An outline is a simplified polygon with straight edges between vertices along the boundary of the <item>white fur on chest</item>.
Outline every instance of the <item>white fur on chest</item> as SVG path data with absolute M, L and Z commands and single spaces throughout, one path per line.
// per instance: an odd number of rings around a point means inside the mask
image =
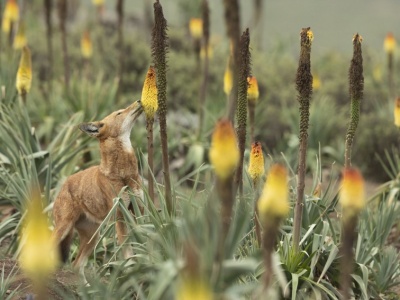
M 132 126 L 132 122 L 131 122 L 128 117 L 123 123 L 122 126 L 122 133 L 119 138 L 122 144 L 123 150 L 130 153 L 133 153 L 133 148 L 131 142 L 130 137 Z

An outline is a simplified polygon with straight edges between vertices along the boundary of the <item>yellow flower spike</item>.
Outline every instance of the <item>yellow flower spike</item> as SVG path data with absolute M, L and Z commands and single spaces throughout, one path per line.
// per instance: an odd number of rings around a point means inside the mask
M 104 0 L 92 0 L 93 5 L 98 6 L 103 6 L 104 4 Z
M 189 28 L 191 36 L 195 39 L 201 39 L 203 34 L 203 22 L 201 18 L 191 18 L 189 24 Z
M 3 17 L 2 22 L 2 30 L 5 34 L 9 34 L 9 33 L 11 29 L 11 21 L 8 19 Z
M 142 91 L 141 101 L 143 109 L 146 115 L 147 120 L 148 119 L 154 119 L 154 116 L 158 108 L 158 99 L 157 101 L 158 92 L 156 82 L 156 74 L 154 66 L 150 66 L 146 75 Z
M 178 287 L 175 300 L 214 300 L 213 294 L 209 286 L 204 281 L 199 278 L 193 278 L 194 276 L 184 277 Z
M 263 176 L 265 172 L 264 164 L 264 160 L 261 143 L 257 142 L 256 142 L 252 144 L 252 148 L 251 150 L 249 163 L 248 172 L 253 181 L 257 180 Z
M 365 205 L 365 200 L 364 181 L 362 176 L 360 172 L 356 169 L 350 167 L 343 170 L 343 177 L 341 183 L 341 188 L 339 194 L 339 200 L 341 205 L 343 209 L 343 213 L 347 216 L 355 215 L 359 213 L 363 209 Z
M 397 127 L 400 127 L 400 97 L 399 97 L 395 100 L 394 117 L 394 122 Z
M 389 53 L 389 54 L 394 52 L 396 48 L 396 41 L 394 37 L 393 33 L 389 32 L 386 37 L 384 41 L 384 48 L 387 53 Z
M 25 33 L 25 26 L 23 22 L 20 22 L 18 28 L 18 30 L 13 43 L 13 47 L 15 50 L 19 50 L 23 48 L 23 47 L 27 45 L 27 39 Z
M 288 191 L 287 176 L 287 172 L 285 167 L 279 164 L 274 164 L 270 169 L 260 198 L 258 202 L 258 208 L 261 220 L 264 222 L 271 217 L 280 218 L 286 217 L 289 212 Z
M 312 87 L 313 91 L 315 91 L 319 89 L 320 89 L 321 85 L 321 81 L 319 76 L 316 74 L 314 74 L 313 77 Z
M 211 45 L 209 44 L 207 49 L 208 55 L 208 59 L 210 59 L 211 60 L 213 56 L 213 49 Z M 206 51 L 204 46 L 202 46 L 200 50 L 200 57 L 203 61 L 204 60 L 206 55 L 205 56 L 206 52 Z
M 256 77 L 252 76 L 250 76 L 247 78 L 248 84 L 248 88 L 247 93 L 248 101 L 255 102 L 257 102 L 259 97 L 259 93 L 258 84 Z
M 224 74 L 224 91 L 227 96 L 229 96 L 232 89 L 233 81 L 232 75 L 232 71 L 230 67 L 229 60 Z
M 93 53 L 92 44 L 89 31 L 84 31 L 84 32 L 81 39 L 81 53 L 84 58 L 87 59 L 91 58 Z
M 31 55 L 29 48 L 26 46 L 23 48 L 16 79 L 16 87 L 19 95 L 24 95 L 28 93 L 31 87 L 32 78 L 32 74 Z
M 237 166 L 239 159 L 239 152 L 237 144 L 237 141 L 234 129 L 230 121 L 225 119 L 221 119 L 216 125 L 212 136 L 211 147 L 209 153 L 209 157 L 211 162 L 214 167 L 216 175 L 223 180 L 227 179 L 232 176 Z
M 19 260 L 20 266 L 25 273 L 32 281 L 36 289 L 41 289 L 45 284 L 49 275 L 56 270 L 58 262 L 58 249 L 51 235 L 51 232 L 48 227 L 48 221 L 47 217 L 42 210 L 42 203 L 39 196 L 37 196 L 29 203 L 21 234 L 21 241 L 22 245 Z
M 19 18 L 19 7 L 16 0 L 8 0 L 5 6 L 3 17 L 3 19 L 7 19 L 10 22 L 18 22 Z

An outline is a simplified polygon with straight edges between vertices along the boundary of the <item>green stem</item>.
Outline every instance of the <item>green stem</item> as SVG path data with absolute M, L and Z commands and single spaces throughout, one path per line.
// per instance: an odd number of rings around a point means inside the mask
M 154 120 L 152 117 L 151 119 L 147 119 L 146 127 L 147 131 L 147 139 L 148 145 L 147 143 L 148 153 L 148 191 L 150 199 L 154 202 L 154 180 L 153 176 L 154 172 L 154 156 L 153 135 L 153 126 Z

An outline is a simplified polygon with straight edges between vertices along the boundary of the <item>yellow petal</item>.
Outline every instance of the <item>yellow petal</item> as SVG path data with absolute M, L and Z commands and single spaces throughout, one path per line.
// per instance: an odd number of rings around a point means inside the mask
M 201 39 L 203 32 L 203 23 L 202 19 L 198 18 L 191 18 L 189 24 L 189 28 L 191 36 L 196 39 Z
M 364 208 L 365 204 L 365 200 L 364 181 L 361 174 L 357 169 L 351 168 L 346 168 L 343 172 L 343 176 L 339 196 L 339 200 L 344 212 L 348 214 L 357 214 Z
M 260 217 L 263 222 L 272 216 L 273 217 L 284 218 L 289 212 L 288 191 L 287 176 L 287 172 L 285 167 L 279 164 L 274 164 L 270 169 L 260 198 L 258 202 L 258 208 Z
M 212 137 L 211 146 L 209 154 L 210 161 L 214 167 L 216 175 L 223 180 L 229 178 L 233 173 L 238 163 L 239 157 L 239 151 L 237 145 L 237 141 L 236 136 L 234 130 L 230 121 L 224 119 L 217 122 Z
M 26 46 L 22 49 L 22 53 L 17 73 L 16 82 L 16 87 L 19 94 L 21 95 L 29 93 L 30 87 L 31 89 L 32 76 L 31 55 L 29 48 Z
M 248 172 L 250 176 L 253 180 L 257 180 L 263 175 L 265 171 L 264 164 L 264 159 L 261 144 L 262 143 L 256 142 L 252 144 L 252 148 L 251 150 L 249 163 Z
M 156 112 L 158 108 L 158 92 L 156 82 L 156 74 L 154 66 L 150 66 L 146 75 L 142 91 L 141 101 L 143 109 L 146 115 L 147 120 L 148 119 L 153 119 Z

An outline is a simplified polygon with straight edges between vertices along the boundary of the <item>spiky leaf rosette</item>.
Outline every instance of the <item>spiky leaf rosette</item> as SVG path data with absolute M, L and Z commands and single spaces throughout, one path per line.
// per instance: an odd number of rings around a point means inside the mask
M 237 133 L 239 146 L 240 158 L 239 164 L 237 169 L 236 178 L 236 185 L 242 194 L 242 182 L 243 162 L 243 158 L 245 149 L 246 137 L 247 115 L 247 99 L 248 83 L 247 79 L 250 74 L 250 52 L 249 48 L 250 38 L 249 29 L 247 28 L 243 33 L 240 40 L 240 48 L 238 86 L 238 99 L 236 111 L 237 125 Z
M 351 163 L 351 152 L 353 141 L 357 127 L 359 122 L 360 112 L 360 102 L 363 97 L 364 82 L 363 69 L 363 64 L 362 51 L 361 47 L 362 37 L 357 33 L 353 38 L 353 58 L 352 58 L 349 70 L 349 91 L 351 102 L 351 113 L 350 122 L 347 131 L 346 136 L 345 159 L 345 163 L 346 167 L 350 167 Z

